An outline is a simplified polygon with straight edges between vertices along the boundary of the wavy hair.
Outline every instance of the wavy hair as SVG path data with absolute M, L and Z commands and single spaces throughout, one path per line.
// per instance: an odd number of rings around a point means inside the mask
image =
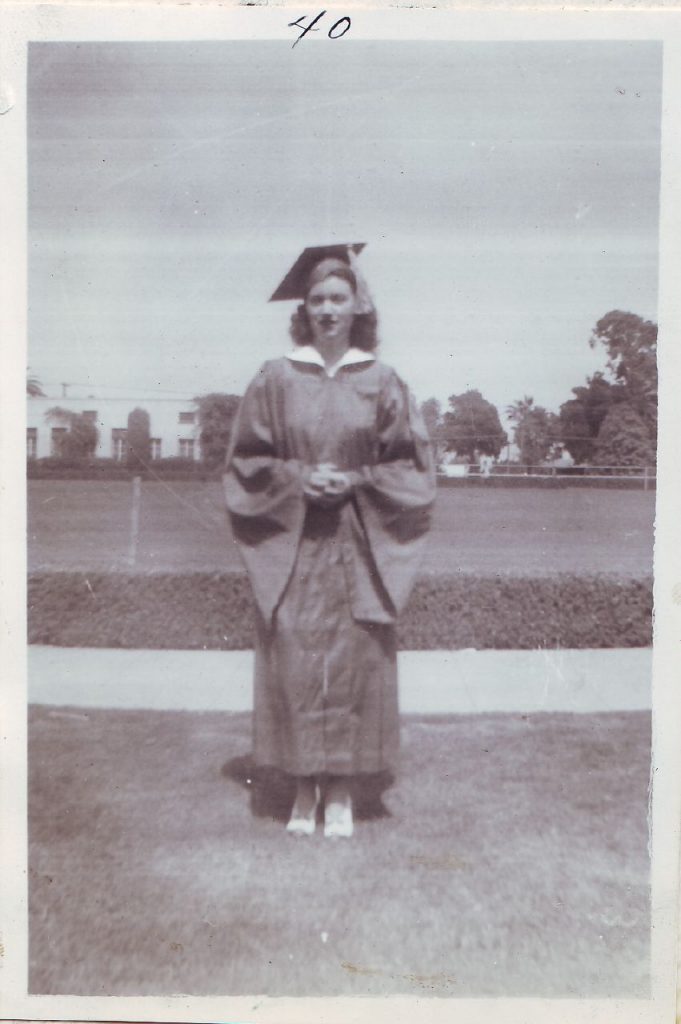
M 379 344 L 378 333 L 378 317 L 374 309 L 370 313 L 355 314 L 350 333 L 350 344 L 359 349 L 370 352 L 375 350 Z M 314 343 L 313 334 L 305 306 L 302 302 L 292 315 L 289 330 L 290 335 L 295 345 L 300 346 Z M 357 283 L 355 275 L 350 266 L 333 269 L 326 277 L 336 276 L 348 282 L 356 295 L 357 293 Z

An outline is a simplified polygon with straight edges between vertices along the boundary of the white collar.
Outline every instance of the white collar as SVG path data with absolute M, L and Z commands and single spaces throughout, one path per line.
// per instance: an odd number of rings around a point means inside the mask
M 332 366 L 327 368 L 321 355 L 314 345 L 308 345 L 298 346 L 287 354 L 287 358 L 294 361 L 316 364 L 324 368 L 329 377 L 333 377 L 342 366 L 375 360 L 375 356 L 371 353 L 353 346 L 349 347 L 340 359 Z

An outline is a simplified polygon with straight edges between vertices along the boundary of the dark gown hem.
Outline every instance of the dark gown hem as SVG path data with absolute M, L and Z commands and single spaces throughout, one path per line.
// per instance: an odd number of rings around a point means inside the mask
M 242 786 L 251 793 L 251 811 L 255 817 L 267 817 L 284 822 L 288 820 L 295 797 L 296 782 L 294 776 L 271 765 L 257 765 L 252 755 L 241 755 L 232 758 L 222 766 L 221 774 L 226 778 Z M 353 802 L 353 815 L 358 820 L 369 820 L 390 816 L 390 812 L 383 802 L 382 796 L 395 782 L 395 774 L 387 768 L 373 772 L 362 772 L 348 776 Z
M 275 771 L 294 779 L 301 777 L 314 777 L 318 778 L 341 777 L 356 779 L 387 775 L 394 779 L 396 770 L 396 762 L 387 762 L 381 766 L 357 768 L 327 760 L 323 767 L 315 767 L 310 764 L 293 765 L 289 763 L 285 766 L 272 760 L 260 761 L 253 758 L 253 771 Z

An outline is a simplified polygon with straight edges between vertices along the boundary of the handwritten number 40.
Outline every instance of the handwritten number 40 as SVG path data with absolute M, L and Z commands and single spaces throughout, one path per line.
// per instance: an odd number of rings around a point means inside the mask
M 308 32 L 313 31 L 320 31 L 315 27 L 327 12 L 324 10 L 317 15 L 308 25 L 305 25 L 306 16 L 302 16 L 294 22 L 289 23 L 289 27 L 297 27 L 303 30 L 293 44 L 293 48 L 301 41 Z M 351 27 L 351 19 L 346 16 L 339 19 L 332 25 L 327 34 L 329 38 L 334 39 L 342 37 Z

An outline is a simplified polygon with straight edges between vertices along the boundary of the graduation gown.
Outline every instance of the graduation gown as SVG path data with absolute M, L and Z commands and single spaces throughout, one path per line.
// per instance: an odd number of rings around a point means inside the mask
M 257 609 L 254 700 L 254 759 L 257 765 L 275 767 L 294 775 L 370 773 L 394 769 L 398 743 L 395 620 L 407 601 L 426 536 L 434 494 L 434 468 L 428 436 L 411 395 L 395 371 L 365 353 L 352 348 L 329 374 L 317 350 L 305 345 L 286 357 L 265 363 L 243 397 L 233 432 L 224 489 L 234 536 L 249 574 Z M 309 503 L 303 492 L 304 473 L 319 463 L 331 463 L 349 474 L 353 490 L 340 504 L 330 508 Z

